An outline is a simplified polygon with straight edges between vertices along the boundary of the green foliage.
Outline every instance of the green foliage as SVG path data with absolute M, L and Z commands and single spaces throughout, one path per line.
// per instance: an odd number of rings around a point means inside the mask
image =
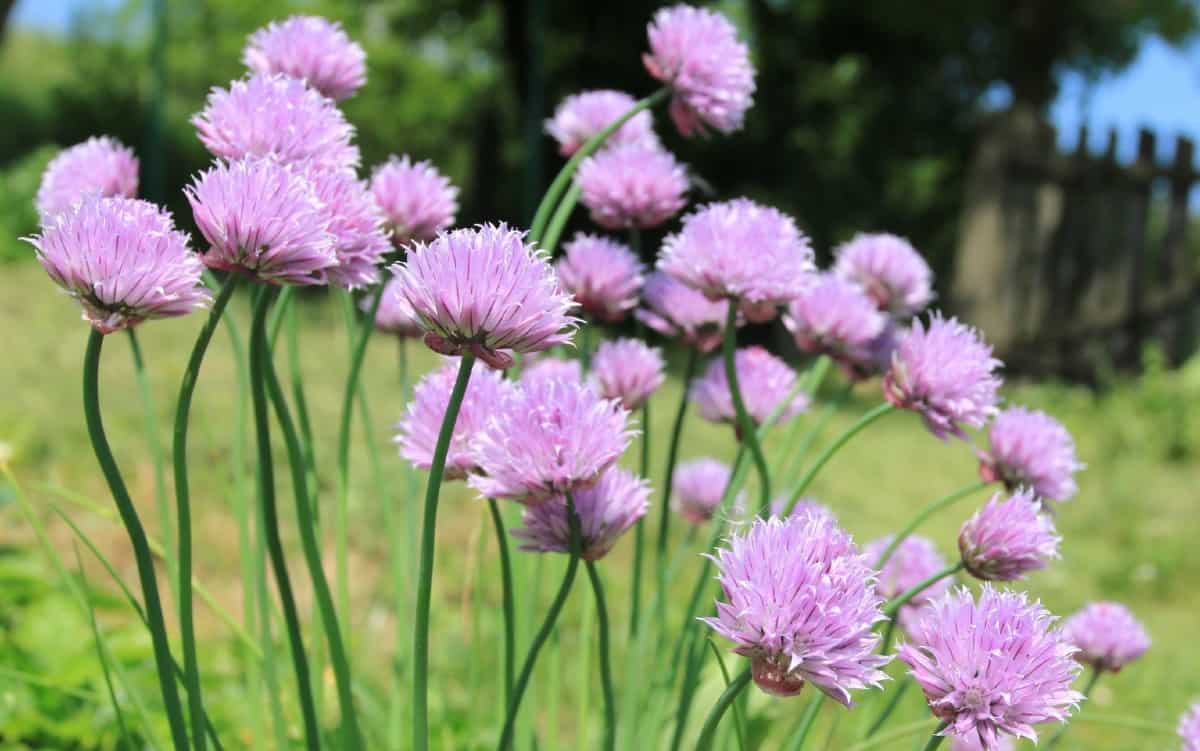
M 12 164 L 0 168 L 0 264 L 28 259 L 33 256 L 33 249 L 19 238 L 36 233 L 38 226 L 38 216 L 33 204 L 43 169 L 58 151 L 54 146 L 44 146 L 27 153 Z

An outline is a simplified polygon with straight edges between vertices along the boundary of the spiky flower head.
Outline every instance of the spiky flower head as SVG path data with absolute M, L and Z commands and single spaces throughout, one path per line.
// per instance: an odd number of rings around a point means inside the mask
M 581 201 L 589 209 L 592 220 L 600 226 L 614 230 L 629 228 L 654 228 L 675 215 L 685 206 L 689 182 L 686 170 L 670 152 L 655 144 L 631 143 L 610 147 L 590 156 L 579 166 L 575 179 L 581 191 Z
M 110 136 L 90 138 L 64 150 L 50 161 L 42 175 L 35 202 L 42 224 L 49 225 L 54 216 L 75 206 L 88 197 L 122 197 L 133 198 L 137 196 L 139 163 L 132 150 Z
M 581 556 L 584 560 L 595 561 L 605 556 L 621 536 L 646 514 L 651 489 L 648 482 L 621 467 L 612 467 L 604 472 L 595 483 L 572 493 L 576 513 L 579 519 L 582 542 Z M 570 531 L 567 499 L 563 496 L 557 496 L 533 506 L 527 506 L 522 514 L 523 527 L 513 531 L 514 537 L 524 541 L 519 549 L 538 552 L 570 552 Z
M 197 176 L 185 190 L 197 225 L 211 247 L 201 258 L 210 268 L 246 274 L 262 282 L 307 285 L 324 284 L 326 271 L 339 263 L 335 250 L 337 239 L 330 230 L 332 216 L 318 197 L 315 187 L 303 170 L 268 159 L 250 159 L 219 163 Z
M 731 478 L 731 471 L 729 465 L 710 457 L 703 457 L 680 463 L 675 471 L 672 486 L 672 502 L 671 507 L 685 519 L 694 524 L 702 524 L 712 519 L 727 487 Z
M 401 283 L 393 277 L 386 282 L 375 318 L 375 329 L 406 338 L 415 338 L 424 335 L 424 330 L 419 319 L 401 290 Z M 368 297 L 363 300 L 361 306 L 364 311 L 368 311 L 373 301 Z
M 602 397 L 620 401 L 625 408 L 632 411 L 642 406 L 665 381 L 665 364 L 660 350 L 649 346 L 637 339 L 623 338 L 602 342 L 593 354 L 591 376 L 595 386 Z
M 879 572 L 877 586 L 882 596 L 890 600 L 896 598 L 932 576 L 946 569 L 947 563 L 932 541 L 920 535 L 910 535 L 903 540 Z M 950 589 L 951 583 L 948 578 L 943 578 L 921 591 L 901 607 L 902 621 L 906 624 L 921 607 Z M 864 553 L 873 566 L 893 539 L 890 535 L 875 540 L 865 546 Z
M 370 183 L 372 192 L 384 215 L 394 243 L 400 247 L 412 241 L 430 242 L 440 232 L 452 226 L 459 207 L 458 198 L 459 190 L 428 161 L 413 161 L 407 154 L 400 157 L 393 156 L 373 170 Z
M 326 270 L 327 279 L 337 286 L 353 289 L 374 285 L 380 278 L 379 266 L 391 246 L 383 227 L 383 219 L 378 207 L 365 182 L 359 180 L 351 169 L 324 170 L 316 169 L 308 172 L 318 199 L 323 203 L 330 218 L 329 230 L 334 237 L 334 250 L 338 264 Z
M 491 417 L 473 443 L 474 460 L 481 473 L 470 478 L 470 485 L 487 498 L 508 498 L 532 505 L 591 486 L 624 452 L 634 433 L 629 427 L 629 413 L 616 401 L 603 399 L 586 385 L 557 378 L 524 381 L 493 409 Z
M 752 678 L 764 692 L 785 697 L 798 694 L 806 681 L 847 707 L 851 704 L 850 691 L 878 685 L 886 678 L 881 669 L 891 658 L 874 653 L 881 638 L 872 627 L 884 618 L 872 568 L 845 531 L 830 519 L 818 516 L 793 516 L 786 519 L 756 520 L 744 535 L 734 537 L 713 557 L 726 601 L 717 603 L 717 617 L 702 619 L 718 633 L 736 644 L 734 651 L 751 659 Z
M 1044 568 L 1050 560 L 1059 558 L 1058 546 L 1061 541 L 1050 515 L 1041 513 L 1041 506 L 1030 490 L 1020 490 L 1006 498 L 998 492 L 961 527 L 958 542 L 963 564 L 968 572 L 981 580 L 1010 581 L 1023 579 L 1027 573 Z
M 816 274 L 814 283 L 793 300 L 782 320 L 794 337 L 797 345 L 803 351 L 830 355 L 848 372 L 856 376 L 867 375 L 861 364 L 871 360 L 873 343 L 882 335 L 888 320 L 876 307 L 860 286 L 829 273 Z
M 1082 663 L 1093 666 L 1097 670 L 1117 672 L 1130 663 L 1140 658 L 1150 646 L 1150 639 L 1144 627 L 1127 607 L 1115 602 L 1094 602 L 1087 605 L 1064 621 L 1063 630 L 1064 638 L 1079 649 L 1076 659 Z
M 573 302 L 559 286 L 558 278 L 542 252 L 526 242 L 524 233 L 502 224 L 490 224 L 444 233 L 428 244 L 418 242 L 409 247 L 406 261 L 391 268 L 401 282 L 401 290 L 426 329 L 424 341 L 433 351 L 449 355 L 472 353 L 494 368 L 508 368 L 513 361 L 503 349 L 524 353 L 540 351 L 570 341 L 575 322 L 568 314 Z
M 634 98 L 623 92 L 608 90 L 592 90 L 569 96 L 558 105 L 552 118 L 545 121 L 545 131 L 558 142 L 561 156 L 570 157 L 590 139 L 630 110 L 637 104 Z M 604 144 L 606 148 L 629 143 L 657 145 L 659 141 L 653 130 L 653 122 L 651 112 L 644 110 L 635 115 L 608 137 Z
M 922 311 L 935 297 L 932 287 L 933 274 L 925 260 L 907 240 L 890 234 L 859 234 L 837 249 L 834 273 L 843 278 L 861 285 L 881 310 L 904 320 Z
M 996 751 L 1003 734 L 1038 740 L 1033 725 L 1053 721 L 1064 722 L 1084 697 L 1070 686 L 1082 668 L 1073 658 L 1075 650 L 1053 626 L 1055 618 L 1038 602 L 1030 603 L 1024 593 L 996 589 L 985 583 L 977 601 L 965 587 L 948 593 L 931 603 L 914 627 L 913 644 L 901 644 L 898 654 L 924 692 L 934 716 L 950 724 L 940 733 L 944 736 L 975 736 L 986 751 Z
M 200 139 L 209 151 L 217 157 L 234 160 L 250 157 L 271 157 L 285 163 L 305 162 L 325 168 L 356 168 L 360 160 L 359 150 L 352 142 L 354 131 L 334 102 L 308 86 L 302 80 L 281 75 L 259 74 L 231 82 L 229 89 L 213 88 L 208 95 L 205 109 L 192 118 Z
M 965 437 L 963 426 L 979 428 L 998 412 L 1000 378 L 993 372 L 1003 364 L 992 356 L 992 349 L 975 329 L 935 312 L 926 327 L 918 320 L 900 339 L 893 354 L 891 366 L 883 379 L 884 395 L 895 406 L 919 412 L 931 433 L 944 440 L 951 435 Z
M 1200 751 L 1200 702 L 1195 702 L 1180 718 L 1177 731 L 1183 742 L 1183 751 Z
M 763 424 L 773 411 L 781 407 L 780 421 L 787 420 L 809 408 L 810 399 L 804 392 L 791 396 L 797 380 L 795 372 L 781 359 L 759 346 L 752 346 L 737 350 L 734 361 L 739 387 L 747 412 L 757 425 Z M 692 383 L 689 395 L 696 405 L 700 416 L 708 421 L 736 423 L 736 414 L 723 360 L 717 359 L 711 362 L 703 376 Z
M 177 230 L 169 212 L 145 201 L 120 197 L 86 197 L 75 209 L 58 213 L 38 236 L 23 238 L 35 248 L 38 259 L 51 278 L 82 305 L 84 319 L 103 335 L 133 327 L 146 320 L 184 315 L 207 304 L 212 299 L 200 280 L 203 265 L 189 247 L 187 235 Z
M 984 747 L 977 734 L 967 736 L 955 736 L 950 739 L 949 751 L 1015 751 L 1015 742 L 1011 736 L 1000 736 L 990 748 Z
M 762 206 L 744 197 L 726 202 L 709 204 L 685 217 L 680 231 L 664 240 L 657 267 L 715 300 L 724 298 L 738 301 L 742 311 L 751 321 L 764 322 L 775 318 L 778 308 L 791 302 L 808 286 L 814 266 L 810 241 L 798 228 L 793 219 L 773 208 Z
M 645 267 L 628 246 L 606 237 L 578 232 L 563 248 L 564 253 L 555 266 L 563 288 L 574 296 L 575 301 L 590 318 L 600 321 L 613 322 L 623 319 L 636 305 L 644 280 Z
M 985 480 L 1002 482 L 1009 490 L 1028 486 L 1042 499 L 1064 501 L 1073 497 L 1078 489 L 1074 475 L 1086 466 L 1077 460 L 1074 439 L 1062 424 L 1044 412 L 1018 407 L 1013 407 L 1000 412 L 989 427 L 989 451 L 980 453 L 981 464 L 980 473 Z
M 647 276 L 642 292 L 642 307 L 635 311 L 635 316 L 644 324 L 667 337 L 680 338 L 685 345 L 696 348 L 701 352 L 710 352 L 721 344 L 728 311 L 729 302 L 725 300 L 714 301 L 690 286 L 661 271 L 656 271 Z
M 400 447 L 400 455 L 418 468 L 427 470 L 431 467 L 438 437 L 460 367 L 459 362 L 448 362 L 440 368 L 425 375 L 417 382 L 404 416 L 396 426 L 398 432 L 393 441 Z M 485 368 L 476 368 L 471 374 L 454 427 L 445 464 L 444 480 L 462 480 L 476 467 L 471 444 L 499 403 L 515 386 L 498 372 Z
M 811 496 L 804 496 L 798 499 L 787 516 L 808 516 L 813 515 L 827 518 L 835 522 L 837 521 L 837 515 L 826 505 L 821 503 Z M 773 500 L 770 504 L 770 512 L 771 516 L 784 517 L 788 496 L 782 496 Z
M 709 127 L 727 135 L 742 128 L 745 114 L 753 102 L 755 72 L 750 60 L 748 47 L 739 40 L 737 30 L 725 16 L 711 10 L 681 4 L 658 10 L 647 30 L 650 52 L 643 55 L 643 61 L 650 75 L 671 87 L 673 96 L 670 108 L 671 117 L 682 136 L 705 134 Z
M 583 383 L 583 371 L 579 360 L 575 358 L 565 359 L 549 353 L 538 355 L 531 355 L 524 360 L 520 376 L 521 383 L 527 383 L 542 379 L 563 379 L 576 383 Z
M 340 100 L 350 97 L 366 83 L 366 56 L 362 47 L 350 39 L 339 23 L 318 16 L 294 15 L 281 22 L 275 21 L 251 34 L 243 54 L 243 63 L 253 71 L 263 74 L 281 74 L 303 80 L 310 86 L 332 100 Z

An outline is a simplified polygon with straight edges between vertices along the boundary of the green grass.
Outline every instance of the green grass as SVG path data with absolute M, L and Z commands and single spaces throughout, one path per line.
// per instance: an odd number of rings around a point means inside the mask
M 1123 383 L 1104 395 L 1062 386 L 1011 385 L 1007 398 L 1055 413 L 1072 429 L 1085 463 L 1079 496 L 1058 511 L 1064 560 L 1033 577 L 1025 587 L 1056 612 L 1067 614 L 1092 598 L 1120 599 L 1144 620 L 1155 643 L 1144 659 L 1117 675 L 1106 677 L 1059 749 L 1160 749 L 1172 747 L 1172 737 L 1085 722 L 1088 717 L 1132 716 L 1171 728 L 1189 700 L 1200 694 L 1200 651 L 1195 649 L 1195 583 L 1200 572 L 1197 472 L 1186 412 L 1198 392 L 1187 373 L 1154 375 L 1138 383 Z M 72 534 L 47 505 L 61 487 L 112 507 L 89 447 L 81 413 L 79 371 L 87 329 L 74 305 L 32 263 L 8 266 L 0 283 L 0 324 L 7 356 L 0 370 L 0 451 L 38 510 L 63 561 L 73 561 Z M 407 644 L 413 551 L 409 528 L 419 496 L 388 440 L 402 409 L 394 342 L 379 336 L 371 342 L 364 374 L 373 412 L 370 429 L 381 454 L 380 484 L 374 482 L 360 423 L 355 428 L 350 516 L 350 636 L 364 720 L 377 748 L 389 748 L 389 725 L 406 739 L 407 716 L 388 716 L 390 701 L 403 710 L 408 677 L 393 685 L 393 666 L 403 669 Z M 499 724 L 499 585 L 487 508 L 458 482 L 443 492 L 434 591 L 431 713 L 435 748 L 490 748 Z M 976 478 L 976 460 L 970 447 L 958 441 L 942 443 L 925 432 L 912 414 L 890 414 L 852 441 L 819 475 L 810 492 L 834 509 L 846 527 L 863 542 L 897 528 L 925 503 Z M 231 448 L 236 430 L 237 378 L 228 336 L 217 332 L 193 404 L 191 446 L 197 577 L 239 624 L 245 616 L 239 551 Z M 524 743 L 536 722 L 540 749 L 584 749 L 598 742 L 601 733 L 594 608 L 582 578 L 567 605 L 557 637 L 543 654 L 524 708 Z M 338 307 L 322 296 L 301 303 L 302 369 L 315 438 L 321 511 L 331 519 L 336 487 L 334 453 L 347 343 Z M 207 701 L 228 747 L 271 747 L 264 694 L 246 690 L 244 653 L 230 628 L 199 600 L 196 606 Z M 125 338 L 114 338 L 104 355 L 101 395 L 113 445 L 151 533 L 161 539 L 136 383 Z M 163 446 L 170 446 L 169 414 L 200 315 L 139 328 L 151 372 Z M 616 687 L 650 683 L 643 660 L 627 650 L 630 538 L 601 563 L 614 630 Z M 563 559 L 515 553 L 518 588 L 518 655 L 522 655 L 561 573 Z M 746 733 L 765 749 L 779 748 L 808 702 L 808 691 L 798 700 L 773 700 L 752 692 Z M 845 748 L 881 707 L 878 697 L 861 696 L 862 712 L 824 707 L 808 748 Z M 126 579 L 134 583 L 134 563 L 121 530 L 98 514 L 72 508 L 72 517 Z M 688 416 L 681 459 L 707 455 L 731 459 L 730 431 Z M 673 379 L 653 403 L 652 484 L 661 484 L 669 425 L 681 385 Z M 827 440 L 879 401 L 878 383 L 861 384 L 823 434 Z M 983 496 L 949 510 L 923 529 L 951 556 L 958 526 Z M 279 493 L 294 580 L 305 581 L 285 468 L 279 467 Z M 689 725 L 691 739 L 722 686 L 716 663 L 706 656 L 699 697 Z M 0 506 L 4 541 L 34 550 L 35 536 L 14 504 Z M 98 664 L 84 676 L 44 676 L 96 697 L 96 711 L 110 711 Z M 673 628 L 700 559 L 688 555 L 667 610 Z M 159 709 L 144 650 L 129 669 L 151 710 Z M 889 729 L 924 717 L 919 692 L 909 691 Z M 106 630 L 133 621 L 118 599 L 96 607 Z M 115 592 L 107 574 L 84 549 L 90 585 Z M 319 680 L 328 725 L 337 706 L 329 672 Z M 795 448 L 784 426 L 766 442 L 774 457 Z M 414 341 L 409 348 L 416 374 L 430 368 L 435 358 Z M 283 708 L 293 737 L 298 737 L 298 712 L 285 687 Z M 231 304 L 244 339 L 249 315 L 245 296 Z M 621 748 L 659 748 L 660 741 L 644 733 Z M 399 587 L 390 575 L 389 549 L 401 551 Z M 277 644 L 280 680 L 291 681 L 283 644 Z M 384 533 L 389 510 L 402 521 L 393 540 Z M 308 588 L 300 586 L 301 612 L 313 614 Z M 325 561 L 332 575 L 334 548 L 326 528 Z M 684 545 L 682 523 L 676 520 L 672 547 Z M 906 749 L 919 742 L 916 735 L 884 747 Z M 286 383 L 286 360 L 282 341 L 276 360 Z M 650 655 L 671 648 L 667 642 L 645 645 Z M 622 710 L 643 715 L 654 707 L 639 704 Z M 510 527 L 516 524 L 518 508 L 505 508 Z M 17 679 L 0 673 L 0 692 Z M 733 674 L 740 659 L 726 654 Z M 656 524 L 659 496 L 648 518 Z M 307 634 L 317 642 L 312 619 Z M 625 460 L 636 463 L 636 446 Z

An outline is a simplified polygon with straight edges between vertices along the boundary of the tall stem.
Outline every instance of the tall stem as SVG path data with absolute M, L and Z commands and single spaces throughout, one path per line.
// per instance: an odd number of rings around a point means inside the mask
M 631 602 L 629 628 L 629 634 L 631 638 L 636 635 L 639 627 L 643 569 L 645 552 L 645 517 L 636 522 L 634 530 L 634 546 L 633 579 L 631 590 Z M 648 480 L 650 472 L 651 420 L 649 399 L 642 405 L 641 413 L 642 434 L 639 439 L 640 447 L 640 475 Z
M 756 467 L 760 483 L 760 513 L 765 514 L 770 507 L 771 491 L 770 472 L 757 435 L 756 427 L 746 409 L 738 381 L 736 369 L 736 342 L 738 306 L 732 300 L 729 305 L 723 344 L 723 354 L 726 377 L 736 415 L 736 422 L 742 442 L 747 446 Z
M 585 565 L 595 597 L 599 630 L 599 644 L 602 690 L 604 698 L 605 731 L 603 748 L 607 751 L 614 751 L 616 732 L 616 701 L 611 666 L 609 636 L 609 624 L 602 582 L 593 561 L 589 560 Z
M 809 703 L 805 710 L 800 722 L 792 743 L 788 748 L 789 751 L 801 751 L 803 748 L 815 722 L 824 698 L 824 694 L 818 694 Z
M 501 514 L 496 501 L 488 498 L 489 511 L 493 522 L 499 551 L 502 588 L 502 606 L 504 619 L 504 708 L 511 706 L 515 666 L 515 641 L 514 626 L 515 612 L 511 563 L 508 544 Z
M 715 732 L 725 712 L 737 697 L 746 687 L 750 681 L 752 671 L 747 667 L 726 687 L 710 711 L 702 727 L 695 747 L 697 751 L 706 751 L 711 748 L 715 737 Z
M 876 420 L 892 411 L 895 407 L 889 403 L 884 402 L 865 414 L 849 428 L 823 450 L 808 470 L 790 495 L 782 513 L 784 519 L 788 516 L 798 499 L 802 496 L 823 466 L 852 438 Z
M 933 515 L 958 501 L 987 487 L 989 483 L 982 481 L 977 481 L 930 503 L 924 508 L 898 533 L 894 535 L 888 546 L 884 549 L 875 563 L 874 569 L 881 570 L 901 544 L 919 527 Z
M 581 194 L 581 188 L 577 182 L 570 187 L 554 214 L 544 233 L 540 246 L 549 257 L 553 257 L 559 240 L 567 222 L 577 203 Z
M 935 751 L 941 744 L 944 740 L 946 736 L 939 734 L 949 725 L 949 721 L 942 721 L 935 729 L 929 740 L 925 745 L 923 751 Z
M 586 375 L 590 370 L 591 365 L 592 331 L 593 324 L 589 322 L 583 324 L 579 329 L 577 338 L 578 356 L 582 373 Z
M 885 604 L 882 612 L 890 618 L 894 618 L 899 609 L 923 592 L 929 587 L 941 580 L 957 573 L 963 569 L 964 565 L 962 561 L 958 561 L 919 582 Z
M 660 577 L 665 574 L 670 518 L 670 501 L 682 430 L 689 402 L 688 395 L 688 387 L 694 375 L 699 358 L 699 351 L 693 347 L 689 347 L 682 384 L 680 400 L 676 410 L 669 444 L 664 480 L 661 491 L 660 521 L 656 546 L 657 554 L 657 561 Z M 664 586 L 660 578 L 659 589 Z

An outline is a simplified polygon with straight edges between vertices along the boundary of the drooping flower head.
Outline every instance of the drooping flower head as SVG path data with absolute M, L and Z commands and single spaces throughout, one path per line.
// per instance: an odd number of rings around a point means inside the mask
M 338 286 L 351 289 L 369 286 L 379 281 L 380 275 L 379 266 L 391 245 L 384 231 L 382 216 L 365 182 L 358 180 L 353 171 L 348 169 L 330 170 L 316 170 L 308 172 L 317 196 L 330 218 L 329 230 L 335 238 L 334 249 L 338 264 L 325 271 L 329 281 Z
M 24 239 L 34 247 L 38 259 L 51 278 L 82 305 L 84 318 L 98 332 L 105 334 L 135 326 L 145 320 L 184 315 L 210 302 L 210 295 L 199 279 L 203 265 L 189 247 L 187 235 L 176 230 L 170 213 L 145 201 L 120 197 L 87 197 L 74 209 L 57 214 L 39 235 Z
M 989 451 L 980 453 L 981 464 L 980 473 L 985 480 L 1002 482 L 1009 490 L 1028 486 L 1042 499 L 1064 501 L 1073 497 L 1078 489 L 1074 475 L 1086 466 L 1077 460 L 1074 440 L 1062 424 L 1043 412 L 1014 406 L 999 413 L 989 428 Z
M 591 376 L 601 397 L 619 400 L 627 410 L 634 410 L 642 406 L 665 381 L 665 365 L 661 352 L 636 339 L 624 338 L 602 342 L 593 354 Z
M 650 52 L 643 55 L 644 64 L 651 76 L 671 86 L 673 97 L 670 108 L 671 117 L 682 135 L 704 134 L 709 127 L 727 135 L 742 128 L 746 110 L 752 105 L 755 88 L 755 71 L 750 61 L 748 47 L 739 40 L 736 28 L 725 16 L 711 10 L 681 4 L 658 10 L 647 30 Z
M 918 320 L 898 342 L 883 382 L 885 397 L 895 406 L 919 412 L 933 435 L 944 440 L 950 435 L 964 436 L 963 426 L 978 428 L 998 412 L 1000 378 L 993 372 L 1003 364 L 993 357 L 991 348 L 976 330 L 957 321 L 934 313 L 926 327 Z
M 623 453 L 634 433 L 628 428 L 629 414 L 617 401 L 603 399 L 586 385 L 557 378 L 523 381 L 493 409 L 491 417 L 473 443 L 474 460 L 481 473 L 469 479 L 472 487 L 488 498 L 508 498 L 532 505 L 591 486 Z
M 1200 751 L 1200 702 L 1195 702 L 1180 718 L 1177 731 L 1183 742 L 1183 751 Z
M 133 198 L 137 196 L 139 163 L 132 150 L 109 136 L 91 138 L 64 150 L 51 160 L 42 175 L 35 202 L 42 224 L 49 225 L 54 216 L 77 205 L 88 197 L 122 197 Z
M 808 239 L 786 214 L 744 198 L 710 204 L 685 217 L 681 231 L 665 238 L 657 267 L 715 300 L 723 298 L 739 301 L 743 313 L 752 321 L 763 322 L 774 319 L 778 308 L 791 302 L 807 287 L 814 267 L 813 252 Z
M 660 225 L 685 207 L 689 182 L 686 170 L 670 152 L 655 144 L 630 143 L 610 147 L 590 156 L 580 165 L 574 179 L 581 190 L 581 201 L 589 209 L 592 220 L 602 227 L 615 230 L 629 228 L 651 228 Z
M 595 561 L 606 555 L 622 534 L 632 527 L 647 512 L 650 489 L 648 482 L 621 467 L 613 467 L 604 472 L 593 485 L 575 491 L 572 495 L 581 530 L 582 546 L 581 556 L 584 560 Z M 562 495 L 538 504 L 524 508 L 522 516 L 523 527 L 513 531 L 513 536 L 524 541 L 519 549 L 540 552 L 570 552 L 570 532 L 567 499 Z
M 281 74 L 304 81 L 310 86 L 330 99 L 341 100 L 351 96 L 366 83 L 366 56 L 361 46 L 349 38 L 339 23 L 317 16 L 294 15 L 281 22 L 274 21 L 252 34 L 243 53 L 243 63 L 258 74 Z
M 568 314 L 573 301 L 560 287 L 555 273 L 543 254 L 525 241 L 524 233 L 502 224 L 487 224 L 439 235 L 432 243 L 413 243 L 404 262 L 391 267 L 401 283 L 400 289 L 427 330 L 423 341 L 434 351 L 451 356 L 471 352 L 491 366 L 504 369 L 512 364 L 512 357 L 501 350 L 511 350 L 523 353 L 540 351 L 570 341 L 574 321 Z
M 197 225 L 211 247 L 201 258 L 211 268 L 242 273 L 264 282 L 308 285 L 325 283 L 325 271 L 337 265 L 336 238 L 330 230 L 332 218 L 304 171 L 271 159 L 244 159 L 231 163 L 219 162 L 195 178 L 185 191 Z
M 408 155 L 397 157 L 393 156 L 373 170 L 370 183 L 372 192 L 383 213 L 395 245 L 402 246 L 413 240 L 429 243 L 440 232 L 453 225 L 458 208 L 458 189 L 428 161 L 413 162 Z
M 1040 603 L 1030 603 L 1024 593 L 994 589 L 985 583 L 977 602 L 965 587 L 949 593 L 931 603 L 914 627 L 913 644 L 901 644 L 898 653 L 922 688 L 934 715 L 948 724 L 942 736 L 975 736 L 986 751 L 996 751 L 1003 733 L 1036 741 L 1035 724 L 1065 720 L 1084 697 L 1070 686 L 1082 668 L 1073 658 L 1075 650 L 1052 625 L 1055 619 Z
M 910 535 L 903 540 L 879 572 L 877 588 L 882 596 L 890 600 L 899 596 L 935 574 L 947 568 L 947 563 L 932 541 L 920 535 Z M 908 601 L 901 609 L 902 614 L 911 615 L 933 599 L 941 595 L 951 588 L 950 580 L 944 578 L 927 587 Z M 864 553 L 872 566 L 894 539 L 890 536 L 884 536 L 864 546 Z
M 419 319 L 401 290 L 401 283 L 393 277 L 386 282 L 375 318 L 375 329 L 406 338 L 415 338 L 424 335 L 424 330 Z M 364 311 L 369 310 L 372 302 L 368 296 L 361 305 Z
M 791 396 L 796 384 L 796 374 L 785 362 L 761 347 L 753 346 L 736 350 L 735 366 L 739 387 L 747 412 L 757 425 L 763 424 L 773 411 L 781 407 L 780 421 L 788 420 L 808 408 L 810 399 L 803 391 Z M 736 423 L 736 414 L 723 360 L 717 359 L 711 362 L 704 375 L 692 383 L 689 397 L 695 402 L 700 416 L 708 421 Z
M 575 301 L 590 318 L 600 321 L 613 322 L 623 319 L 636 305 L 644 280 L 645 267 L 628 246 L 606 237 L 578 232 L 573 239 L 564 245 L 564 253 L 555 266 L 563 288 L 574 296 Z
M 667 337 L 678 337 L 688 346 L 696 348 L 701 352 L 710 352 L 721 344 L 729 303 L 725 300 L 713 301 L 697 290 L 660 271 L 656 271 L 647 276 L 642 292 L 642 307 L 635 312 L 636 317 L 644 324 Z
M 1150 639 L 1143 626 L 1125 606 L 1115 602 L 1095 602 L 1089 604 L 1065 620 L 1063 627 L 1064 638 L 1079 649 L 1075 659 L 1098 670 L 1118 672 L 1125 666 L 1141 657 L 1150 646 Z
M 358 148 L 351 143 L 355 131 L 334 102 L 308 86 L 302 80 L 281 75 L 260 74 L 231 82 L 229 89 L 213 88 L 209 93 L 205 109 L 192 118 L 200 139 L 209 151 L 218 157 L 235 160 L 245 157 L 271 157 L 286 163 L 306 162 L 324 168 L 358 167 L 360 159 Z
M 881 310 L 902 320 L 921 312 L 934 298 L 932 287 L 932 271 L 922 257 L 907 240 L 890 234 L 860 234 L 837 249 L 834 273 L 843 278 L 861 285 Z
M 793 301 L 783 319 L 785 324 L 794 337 L 797 345 L 803 351 L 830 355 L 848 372 L 856 376 L 865 376 L 870 368 L 863 366 L 872 359 L 872 346 L 884 331 L 887 319 L 858 285 L 828 273 L 815 275 L 816 281 Z
M 975 577 L 983 580 L 1008 581 L 1023 579 L 1027 573 L 1044 568 L 1050 560 L 1059 557 L 1058 547 L 1061 540 L 1049 515 L 1041 512 L 1041 506 L 1031 491 L 1019 490 L 1006 499 L 998 492 L 961 527 L 958 540 L 960 553 L 966 570 Z
M 551 119 L 545 120 L 545 131 L 558 142 L 561 156 L 570 157 L 590 139 L 634 107 L 636 103 L 633 97 L 625 93 L 611 90 L 593 90 L 569 96 L 560 103 Z M 635 115 L 607 138 L 605 148 L 630 143 L 657 145 L 659 141 L 653 130 L 653 122 L 651 112 L 644 110 Z
M 880 669 L 891 658 L 874 653 L 881 638 L 872 627 L 884 618 L 870 565 L 853 544 L 852 538 L 830 519 L 817 516 L 793 516 L 787 519 L 756 520 L 744 535 L 735 537 L 713 557 L 726 601 L 717 603 L 717 617 L 702 619 L 718 633 L 736 644 L 734 651 L 750 658 L 753 679 L 765 693 L 783 696 L 797 695 L 807 681 L 824 693 L 848 707 L 851 702 L 850 691 L 879 685 L 886 677 Z
M 520 376 L 521 383 L 529 383 L 536 380 L 549 379 L 563 379 L 575 383 L 583 383 L 583 374 L 581 365 L 578 359 L 574 358 L 566 359 L 547 353 L 539 355 L 531 355 L 524 360 Z
M 417 467 L 428 470 L 432 465 L 437 440 L 459 369 L 459 363 L 451 362 L 422 377 L 415 386 L 404 416 L 396 426 L 398 432 L 393 441 L 400 447 L 400 455 Z M 476 467 L 471 448 L 471 444 L 501 400 L 515 387 L 498 372 L 485 368 L 476 368 L 471 374 L 455 424 L 445 464 L 444 480 L 462 480 Z

